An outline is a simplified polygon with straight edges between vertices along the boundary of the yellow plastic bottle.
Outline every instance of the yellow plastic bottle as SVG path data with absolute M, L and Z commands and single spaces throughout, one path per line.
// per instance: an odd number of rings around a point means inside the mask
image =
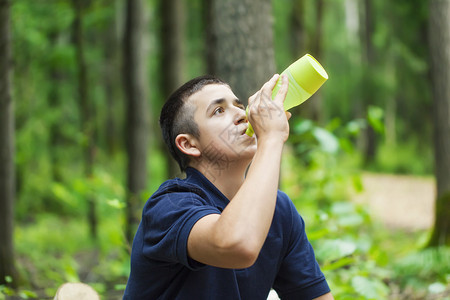
M 288 78 L 289 82 L 288 92 L 284 104 L 285 111 L 301 104 L 313 95 L 323 84 L 328 78 L 328 74 L 318 61 L 314 57 L 309 54 L 308 53 L 293 63 L 284 71 L 280 74 L 286 74 Z M 272 92 L 272 98 L 274 98 L 281 86 L 281 76 Z M 253 136 L 254 132 L 250 123 L 246 133 L 248 136 Z

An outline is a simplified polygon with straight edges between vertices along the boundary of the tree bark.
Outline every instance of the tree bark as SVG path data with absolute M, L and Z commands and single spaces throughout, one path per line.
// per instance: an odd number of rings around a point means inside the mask
M 304 20 L 305 18 L 305 0 L 295 0 L 293 3 L 293 7 L 290 18 L 290 24 L 291 34 L 290 45 L 292 58 L 295 59 L 301 57 L 304 53 L 306 46 L 306 28 Z
M 237 97 L 246 103 L 248 97 L 258 90 L 275 72 L 274 52 L 273 48 L 272 9 L 271 2 L 262 0 L 234 0 L 224 1 L 214 0 L 211 4 L 211 23 L 207 30 L 212 30 L 209 35 L 210 41 L 206 44 L 211 45 L 214 52 L 214 60 L 210 69 L 217 75 L 230 84 Z
M 128 241 L 132 241 L 135 230 L 140 221 L 141 205 L 140 193 L 145 189 L 147 182 L 147 156 L 149 119 L 147 99 L 146 61 L 143 44 L 144 26 L 144 2 L 141 0 L 128 0 L 126 4 L 126 14 L 124 44 L 124 78 L 126 105 L 126 145 L 128 162 L 127 171 L 127 185 L 128 191 L 126 213 L 126 225 L 125 232 Z
M 363 9 L 363 17 L 361 18 L 363 22 L 362 31 L 362 40 L 364 52 L 363 54 L 364 76 L 362 85 L 365 89 L 362 91 L 363 101 L 363 112 L 367 113 L 369 106 L 374 104 L 375 100 L 375 90 L 374 81 L 371 70 L 375 67 L 375 52 L 373 42 L 372 43 L 374 29 L 373 8 L 373 4 L 372 0 L 364 0 Z M 375 160 L 376 154 L 376 135 L 374 129 L 369 125 L 365 131 L 364 139 L 365 137 L 364 162 L 366 166 Z
M 63 179 L 62 167 L 59 158 L 59 152 L 55 150 L 61 147 L 63 136 L 61 130 L 61 121 L 59 118 L 58 120 L 52 119 L 49 127 L 50 141 L 51 145 L 54 147 L 53 151 L 50 151 L 51 162 L 52 176 L 53 181 L 57 182 L 61 182 Z M 48 75 L 52 83 L 49 89 L 48 97 L 49 105 L 49 109 L 60 112 L 61 98 L 60 91 L 61 75 L 60 77 L 61 71 L 55 65 L 54 63 L 51 63 L 49 67 Z M 48 37 L 48 38 L 52 45 L 56 45 L 58 37 L 58 32 L 51 32 Z
M 94 108 L 90 101 L 88 92 L 89 92 L 88 86 L 87 69 L 84 51 L 83 24 L 84 4 L 85 6 L 86 1 L 78 0 L 73 0 L 74 10 L 75 8 L 74 31 L 74 37 L 76 49 L 76 58 L 78 69 L 78 92 L 81 117 L 81 124 L 84 140 L 82 147 L 84 156 L 84 173 L 87 180 L 92 180 L 95 154 L 94 129 Z M 98 234 L 98 223 L 96 211 L 96 203 L 95 198 L 91 194 L 87 195 L 88 207 L 88 222 L 89 224 L 91 237 L 95 240 Z
M 311 53 L 317 60 L 321 61 L 322 56 L 323 24 L 323 16 L 325 5 L 323 0 L 315 0 L 315 11 L 316 15 L 315 22 L 315 30 L 314 35 L 309 39 L 312 41 L 310 49 L 311 49 Z M 300 114 L 305 117 L 313 120 L 319 123 L 323 122 L 322 104 L 322 100 L 321 91 L 319 90 L 307 101 L 303 105 L 299 107 Z
M 106 114 L 105 125 L 106 145 L 108 154 L 112 156 L 118 151 L 119 147 L 123 147 L 122 146 L 117 138 L 119 135 L 120 137 L 117 118 L 118 106 L 118 102 L 120 91 L 121 76 L 117 70 L 120 69 L 120 42 L 117 28 L 119 22 L 118 17 L 118 13 L 122 14 L 121 6 L 118 2 L 118 0 L 114 0 L 109 5 L 114 5 L 115 14 L 109 22 L 109 26 L 104 36 L 103 51 L 104 51 L 105 61 L 103 68 L 103 82 L 105 90 L 106 102 Z
M 216 35 L 212 29 L 213 23 L 213 6 L 214 0 L 202 0 L 203 16 L 203 26 L 205 29 L 205 45 L 204 45 L 206 61 L 206 70 L 208 74 L 217 74 L 217 69 L 216 65 L 217 57 L 215 50 L 217 47 L 216 39 Z
M 160 72 L 162 81 L 161 86 L 163 94 L 163 99 L 167 99 L 170 94 L 183 83 L 184 65 L 184 17 L 185 10 L 184 5 L 184 1 L 180 0 L 161 0 L 160 4 L 161 28 L 160 36 L 161 48 L 161 59 Z M 177 163 L 172 157 L 169 152 L 165 150 L 166 157 L 169 168 L 169 177 L 173 177 L 179 174 L 180 170 Z M 165 145 L 161 144 L 165 149 Z
M 429 33 L 429 47 L 431 62 L 431 75 L 432 91 L 434 106 L 433 112 L 434 130 L 435 172 L 437 191 L 435 210 L 435 220 L 433 232 L 428 246 L 450 245 L 450 143 L 450 33 L 450 1 L 446 0 L 430 0 Z
M 10 28 L 10 0 L 0 0 L 0 167 L 0 269 L 0 284 L 6 284 L 5 276 L 10 276 L 12 279 L 12 285 L 16 287 L 17 279 L 17 273 L 14 262 L 13 229 L 15 189 L 14 141 L 14 111 L 11 93 L 12 62 Z

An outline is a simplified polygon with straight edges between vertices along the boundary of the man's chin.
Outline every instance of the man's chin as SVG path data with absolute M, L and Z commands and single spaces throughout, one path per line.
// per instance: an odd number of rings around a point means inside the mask
M 242 155 L 242 158 L 247 158 L 251 160 L 252 160 L 256 152 L 257 148 L 257 147 L 256 143 L 246 146 L 245 148 L 240 154 L 241 157 Z

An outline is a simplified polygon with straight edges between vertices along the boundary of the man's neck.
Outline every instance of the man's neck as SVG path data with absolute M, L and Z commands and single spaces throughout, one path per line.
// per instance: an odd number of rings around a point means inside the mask
M 248 162 L 237 161 L 235 162 L 230 162 L 225 166 L 220 166 L 212 164 L 204 163 L 197 165 L 191 165 L 196 169 L 202 173 L 207 179 L 215 185 L 218 190 L 219 190 L 231 201 L 243 183 L 245 179 L 245 174 L 249 164 Z

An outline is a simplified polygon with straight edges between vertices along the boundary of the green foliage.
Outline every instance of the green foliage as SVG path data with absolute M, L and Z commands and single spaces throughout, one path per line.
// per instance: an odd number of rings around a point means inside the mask
M 37 294 L 34 292 L 30 290 L 24 289 L 20 289 L 16 290 L 6 285 L 0 285 L 0 300 L 4 300 L 9 298 L 7 297 L 17 297 L 21 299 L 34 299 L 38 298 Z M 14 280 L 9 276 L 5 276 L 5 280 L 7 284 L 11 284 Z
M 384 127 L 383 118 L 384 112 L 381 108 L 374 106 L 369 106 L 368 109 L 367 117 L 369 125 L 377 132 L 383 134 L 385 129 Z
M 381 172 L 427 174 L 432 173 L 431 126 L 432 122 L 425 35 L 428 1 L 373 1 L 374 29 L 372 40 L 375 52 L 374 64 L 368 67 L 359 33 L 364 22 L 360 13 L 363 2 L 343 0 L 325 1 L 320 31 L 317 25 L 317 0 L 303 0 L 304 43 L 300 49 L 293 49 L 292 1 L 273 1 L 274 45 L 277 70 L 281 71 L 296 58 L 313 50 L 315 37 L 321 32 L 322 50 L 319 59 L 331 77 L 321 89 L 323 126 L 294 115 L 291 121 L 292 133 L 284 156 L 281 186 L 292 198 L 306 221 L 308 234 L 336 299 L 386 299 L 399 291 L 414 290 L 410 298 L 442 294 L 449 288 L 448 248 L 419 250 L 427 232 L 407 233 L 388 230 L 372 221 L 366 208 L 350 201 L 351 195 L 364 189 L 359 171 L 362 152 L 359 146 L 366 128 L 370 126 L 376 131 L 378 139 L 376 162 L 369 168 Z M 122 68 L 120 59 L 124 7 L 122 1 L 93 0 L 86 2 L 83 25 L 90 100 L 95 118 L 95 165 L 92 177 L 86 179 L 84 172 L 83 146 L 87 138 L 80 130 L 81 119 L 76 86 L 78 79 L 72 28 L 75 14 L 70 0 L 31 1 L 11 0 L 14 65 L 13 83 L 16 125 L 17 198 L 15 205 L 16 222 L 15 243 L 19 268 L 27 284 L 16 291 L 0 285 L 0 300 L 12 295 L 22 298 L 51 298 L 60 284 L 67 281 L 86 281 L 107 299 L 111 292 L 123 290 L 129 271 L 129 246 L 123 235 L 125 197 L 124 106 L 121 84 Z M 204 73 L 206 45 L 202 1 L 186 1 L 186 68 L 183 72 L 186 79 Z M 160 68 L 158 1 L 149 0 L 149 83 L 152 116 L 156 121 L 161 104 Z M 148 190 L 141 197 L 143 203 L 167 175 L 164 154 L 158 148 L 158 135 L 154 134 L 150 151 Z M 95 242 L 90 238 L 86 219 L 88 204 L 87 199 L 95 199 L 99 218 L 99 236 Z
M 335 299 L 388 299 L 398 291 L 409 291 L 409 297 L 421 297 L 445 292 L 449 279 L 448 249 L 426 250 L 414 255 L 414 249 L 419 249 L 426 238 L 426 234 L 419 238 L 417 234 L 406 235 L 401 232 L 389 230 L 375 223 L 364 206 L 351 201 L 351 196 L 364 188 L 357 170 L 357 161 L 348 157 L 354 155 L 355 149 L 349 146 L 352 140 L 367 123 L 359 120 L 343 124 L 337 120 L 328 124 L 327 128 L 321 128 L 309 120 L 300 120 L 293 126 L 289 145 L 284 156 L 282 179 L 282 187 L 292 198 L 306 222 L 308 238 L 314 246 L 316 257 L 331 287 Z M 325 134 L 315 135 L 319 128 Z M 336 140 L 339 147 L 335 148 Z M 323 146 L 325 140 L 328 146 Z
M 23 277 L 33 285 L 46 288 L 45 293 L 49 297 L 55 294 L 58 286 L 65 282 L 77 282 L 81 281 L 89 283 L 100 292 L 104 292 L 111 282 L 123 281 L 129 274 L 129 255 L 124 248 L 126 244 L 124 240 L 123 227 L 119 210 L 105 203 L 101 208 L 102 214 L 109 218 L 102 218 L 99 231 L 101 235 L 97 241 L 92 241 L 85 221 L 75 218 L 62 219 L 53 215 L 40 215 L 33 225 L 18 227 L 15 234 L 16 238 L 16 250 L 18 254 L 18 259 L 22 268 L 21 272 Z
M 432 158 L 433 156 L 432 149 L 423 149 L 421 158 L 418 157 L 418 149 L 424 148 L 420 141 L 411 140 L 403 143 L 395 145 L 384 143 L 379 146 L 375 164 L 368 168 L 373 171 L 382 172 L 401 174 L 429 175 L 433 173 Z
M 447 284 L 450 278 L 450 248 L 446 247 L 440 247 L 438 248 L 429 248 L 415 251 L 400 259 L 394 264 L 395 275 L 394 279 L 399 281 L 402 286 L 408 285 L 417 288 L 415 289 L 426 288 L 431 284 L 434 284 L 436 290 L 440 289 L 436 283 Z

